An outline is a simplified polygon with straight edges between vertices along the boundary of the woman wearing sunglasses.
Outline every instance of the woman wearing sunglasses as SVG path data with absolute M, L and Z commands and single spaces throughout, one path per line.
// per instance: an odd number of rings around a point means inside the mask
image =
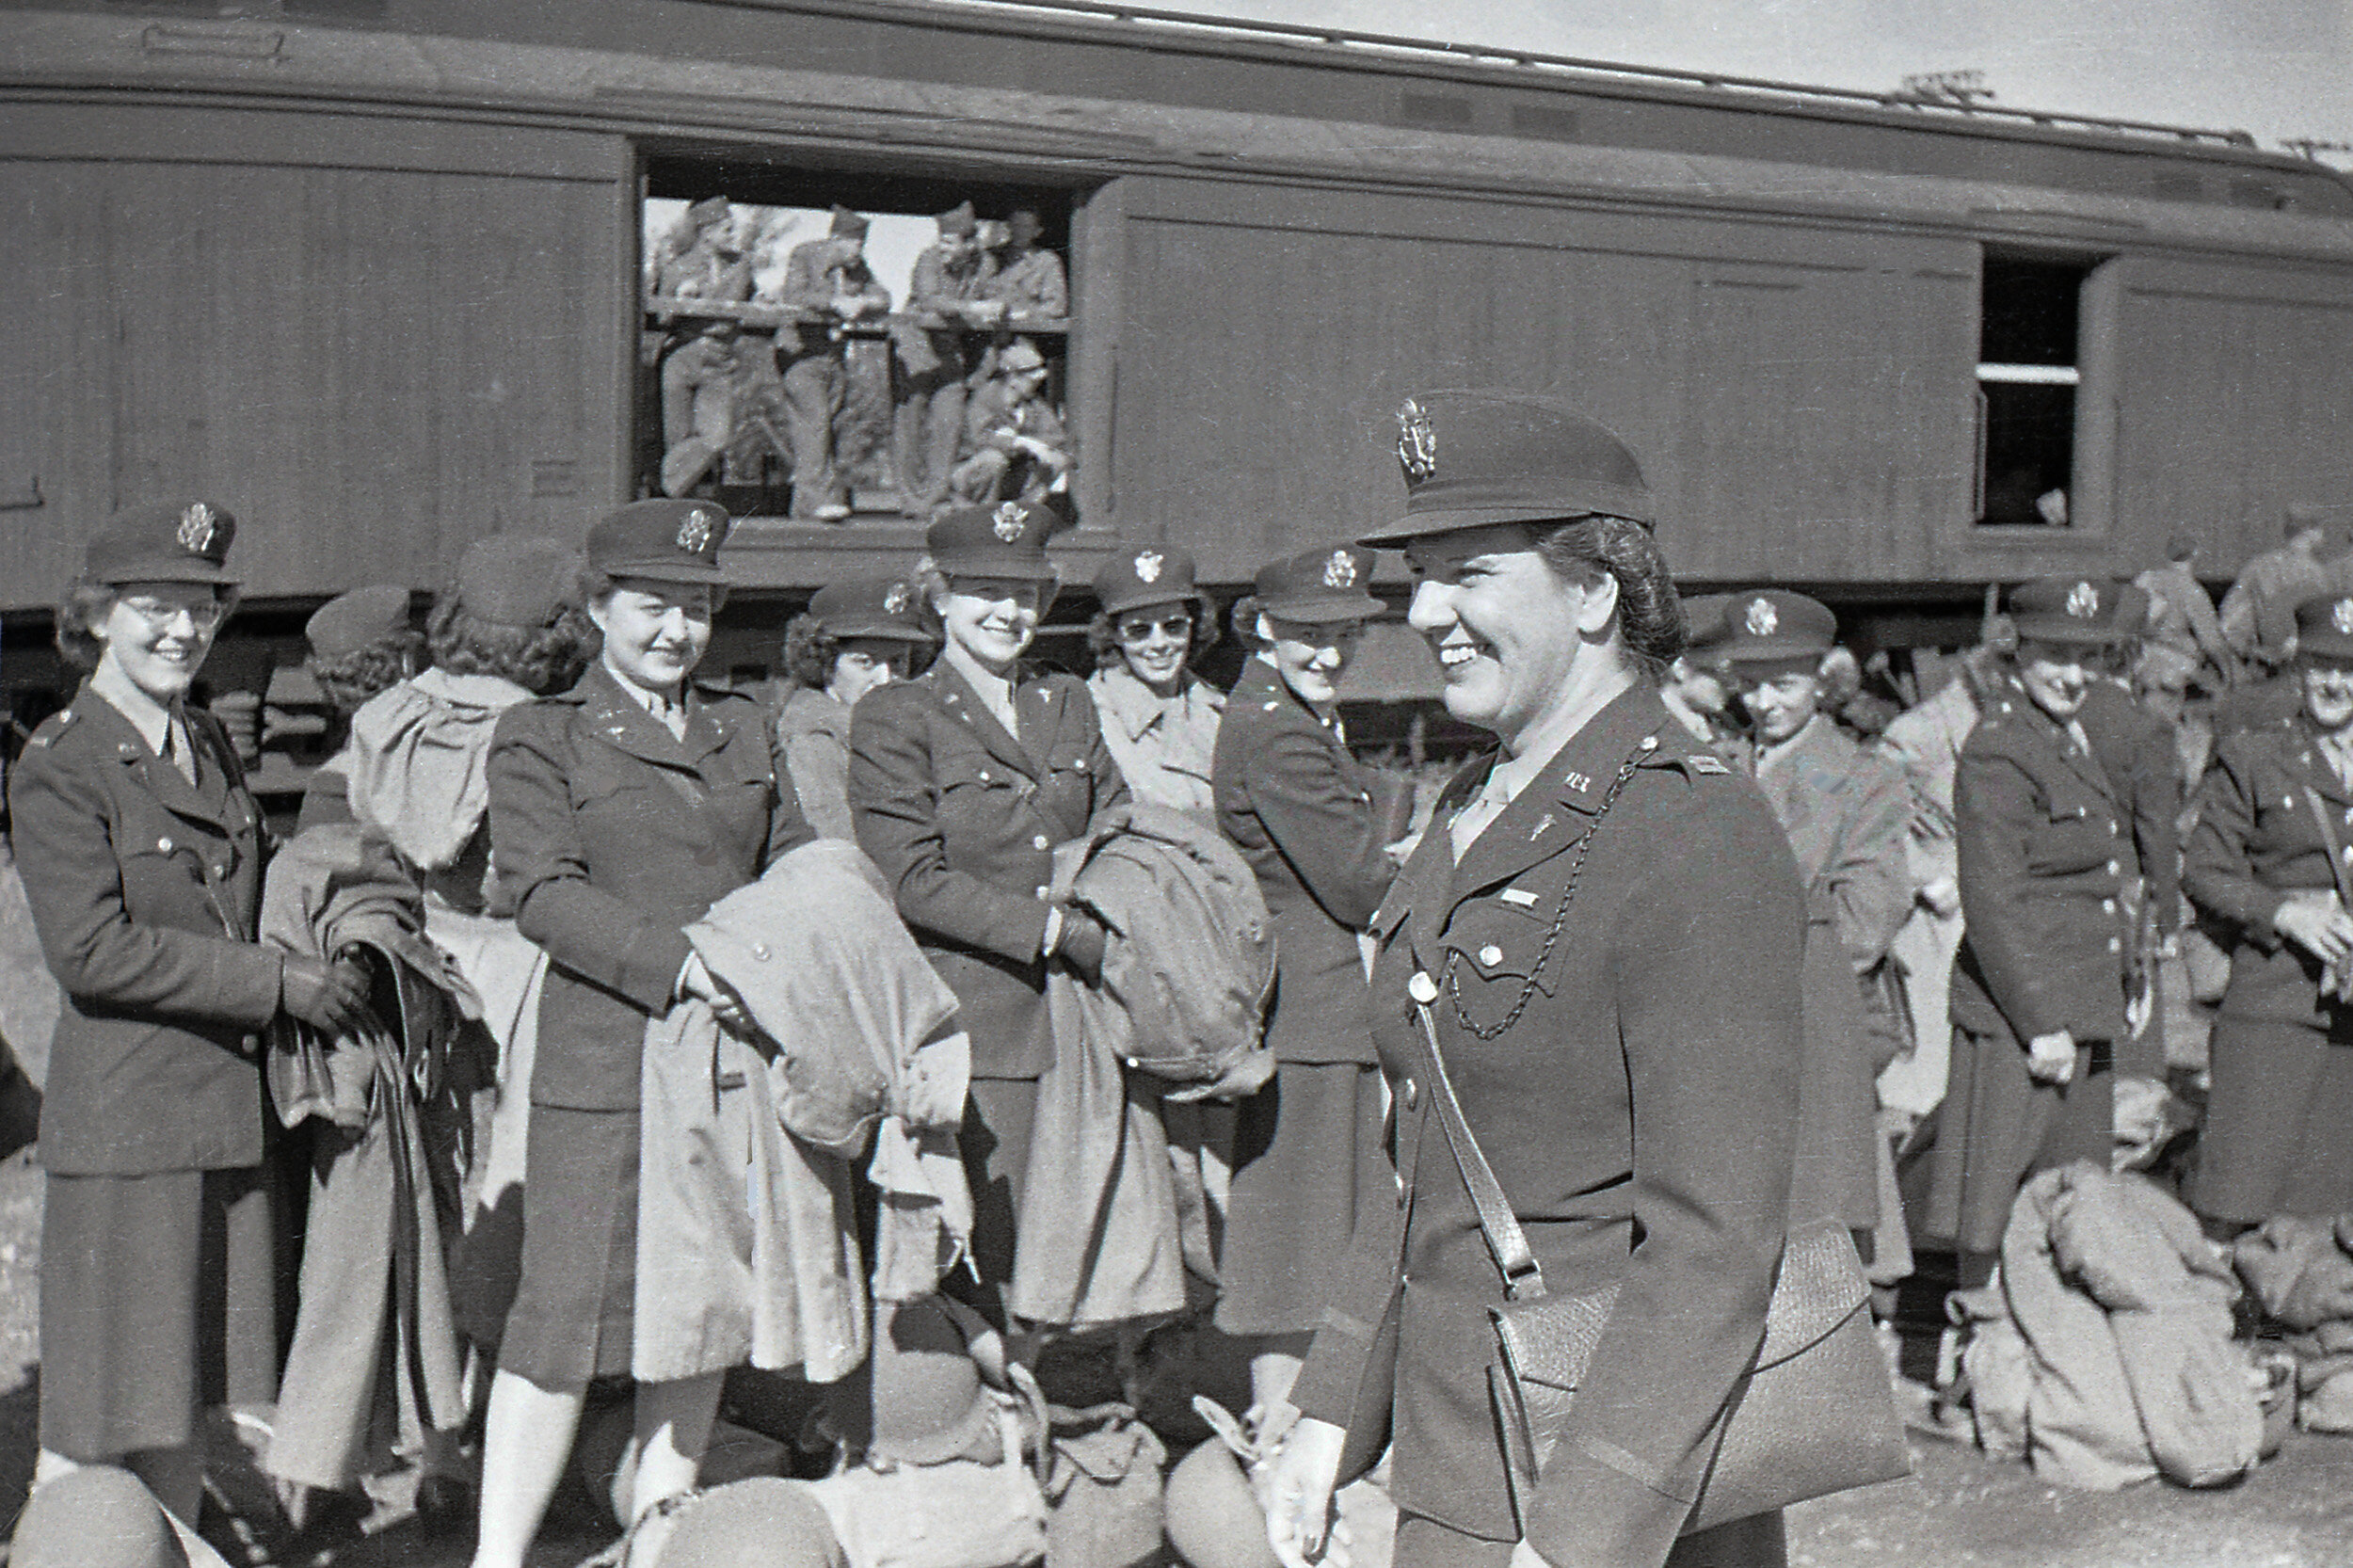
M 1135 797 L 1212 821 L 1211 766 L 1225 696 L 1194 674 L 1191 666 L 1218 640 L 1210 600 L 1194 586 L 1194 565 L 1186 552 L 1163 546 L 1139 546 L 1116 552 L 1093 582 L 1100 608 L 1087 633 L 1098 665 L 1087 683 L 1102 720 L 1103 737 Z

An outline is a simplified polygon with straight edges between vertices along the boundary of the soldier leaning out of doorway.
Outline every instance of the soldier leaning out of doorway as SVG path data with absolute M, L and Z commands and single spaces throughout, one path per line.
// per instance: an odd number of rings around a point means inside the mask
M 793 473 L 791 517 L 834 522 L 849 516 L 847 479 L 836 460 L 837 435 L 844 406 L 847 376 L 839 328 L 840 324 L 888 312 L 890 296 L 867 265 L 863 255 L 869 219 L 846 208 L 835 206 L 828 237 L 797 246 L 789 256 L 781 303 L 803 313 L 804 319 L 788 323 L 778 331 L 776 351 L 783 367 L 783 397 Z

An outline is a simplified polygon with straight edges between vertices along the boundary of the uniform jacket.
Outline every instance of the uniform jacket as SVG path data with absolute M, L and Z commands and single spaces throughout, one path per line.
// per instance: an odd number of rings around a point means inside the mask
M 974 391 L 967 406 L 960 456 L 967 457 L 991 449 L 1011 456 L 1017 452 L 1016 437 L 1029 437 L 1056 451 L 1067 453 L 1071 444 L 1065 424 L 1054 407 L 1043 396 L 1017 396 L 1008 381 L 991 378 Z
M 2141 706 L 2124 687 L 2111 680 L 2094 681 L 2078 718 L 2102 770 L 2115 787 L 2129 816 L 2130 830 L 2144 884 L 2142 906 L 2153 912 L 2157 929 L 2169 933 L 2180 924 L 2182 774 L 2174 729 Z
M 1096 703 L 1105 740 L 1135 796 L 1189 814 L 1206 823 L 1215 818 L 1212 775 L 1216 736 L 1226 703 L 1226 696 L 1192 674 L 1186 674 L 1182 690 L 1175 699 L 1161 699 L 1120 664 L 1098 668 L 1087 680 Z
M 2125 955 L 2134 932 L 2127 893 L 2138 872 L 2124 804 L 2095 759 L 2012 682 L 1993 696 L 1962 750 L 1955 787 L 1960 884 L 1966 929 L 1951 982 L 1954 1023 L 1977 1034 L 2012 1033 L 2020 1043 L 2064 1029 L 2080 1044 L 2123 1037 Z
M 982 286 L 982 296 L 1004 301 L 1009 316 L 1057 320 L 1068 316 L 1068 289 L 1065 268 L 1059 254 L 1039 248 L 1011 259 Z
M 1432 1113 L 1407 986 L 1417 969 L 1437 978 L 1436 1029 L 1461 1104 L 1557 1296 L 1583 1294 L 1618 1281 L 1622 1290 L 1528 1518 L 1527 1537 L 1551 1561 L 1630 1566 L 1663 1562 L 1696 1495 L 1704 1437 L 1757 1351 L 1785 1231 L 1798 1097 L 1803 893 L 1785 837 L 1754 787 L 1686 733 L 1647 688 L 1634 687 L 1595 715 L 1468 847 L 1458 866 L 1442 827 L 1428 833 L 1375 917 L 1374 1034 L 1394 1084 L 1404 1231 L 1401 1261 L 1394 1227 L 1361 1224 L 1292 1398 L 1307 1415 L 1343 1422 L 1388 1293 L 1403 1272 L 1390 1488 L 1400 1506 L 1493 1540 L 1517 1530 L 1489 1402 L 1490 1307 L 1506 1299 L 1458 1170 Z M 1449 787 L 1441 813 L 1469 798 L 1484 775 L 1476 763 Z M 1626 780 L 1604 819 L 1600 809 L 1622 770 Z M 1582 871 L 1577 852 L 1600 820 Z
M 816 833 L 828 839 L 850 840 L 855 837 L 847 792 L 851 710 L 823 691 L 800 685 L 787 696 L 773 723 L 776 750 L 787 770 L 803 813 Z
M 1374 1062 L 1366 1012 L 1366 983 L 1357 940 L 1388 890 L 1395 870 L 1383 848 L 1403 835 L 1411 805 L 1410 787 L 1357 764 L 1339 737 L 1296 696 L 1267 659 L 1253 657 L 1233 688 L 1216 744 L 1214 775 L 1218 824 L 1256 873 L 1276 932 L 1278 976 L 1267 1042 L 1279 1060 L 1305 1063 Z
M 263 1103 L 257 1033 L 280 1010 L 281 958 L 255 941 L 264 847 L 262 820 L 216 720 L 194 709 L 184 715 L 200 775 L 192 787 L 106 699 L 85 687 L 69 707 L 40 725 L 9 779 L 14 844 L 24 888 L 48 966 L 65 996 L 52 1049 L 40 1130 L 40 1160 L 58 1175 L 136 1175 L 254 1165 L 262 1158 Z
M 2336 581 L 2329 568 L 2292 543 L 2261 553 L 2249 560 L 2220 603 L 2219 621 L 2224 636 L 2237 652 L 2249 657 L 2259 652 L 2278 655 L 2295 632 L 2295 610 L 2305 599 L 2330 592 Z
M 2233 935 L 2231 977 L 2219 1010 L 2230 1016 L 2325 1027 L 2353 1027 L 2353 1009 L 2321 998 L 2321 961 L 2281 937 L 2271 922 L 2290 895 L 2332 891 L 2328 848 L 2304 792 L 2316 792 L 2336 836 L 2339 854 L 2353 841 L 2353 795 L 2328 761 L 2309 720 L 2300 714 L 2292 720 L 2222 738 L 2201 792 L 2198 822 L 2189 840 L 2183 881 L 2199 909 L 2225 923 Z
M 749 698 L 689 683 L 685 739 L 676 740 L 599 663 L 569 692 L 509 709 L 498 722 L 490 760 L 490 824 L 494 864 L 516 909 L 517 929 L 547 952 L 552 968 L 544 986 L 531 1094 L 532 1103 L 584 1110 L 633 1110 L 639 1103 L 639 1062 L 648 1018 L 666 1015 L 690 948 L 682 929 L 724 894 L 756 878 L 777 855 L 812 837 L 788 785 L 776 779 L 760 711 Z
M 1020 680 L 1014 696 L 1022 736 L 1010 736 L 944 656 L 921 677 L 868 693 L 853 712 L 850 798 L 859 844 L 879 868 L 903 918 L 955 996 L 971 1036 L 974 1078 L 1033 1079 L 1053 1061 L 1040 948 L 1047 924 L 1055 845 L 1082 835 L 1095 813 L 1126 801 L 1128 790 L 1101 736 L 1093 701 L 1077 678 L 1056 674 Z
M 888 310 L 890 296 L 862 259 L 849 265 L 824 265 L 826 241 L 809 241 L 794 248 L 788 257 L 786 277 L 780 292 L 780 303 L 802 310 L 829 312 L 837 297 L 869 300 L 875 311 Z M 825 353 L 837 346 L 825 322 L 788 323 L 777 330 L 777 353 L 785 358 Z
M 2145 570 L 2134 579 L 2134 584 L 2150 597 L 2148 636 L 2193 658 L 2210 660 L 2215 669 L 2227 676 L 2235 672 L 2236 661 L 2220 624 L 2216 606 L 2202 584 L 2176 562 Z
M 923 376 L 943 371 L 961 376 L 968 368 L 963 335 L 964 319 L 961 313 L 946 309 L 984 297 L 990 274 L 990 264 L 984 255 L 958 268 L 951 265 L 941 246 L 935 245 L 920 251 L 911 271 L 906 312 L 920 319 L 894 325 L 889 335 L 903 363 L 909 373 Z

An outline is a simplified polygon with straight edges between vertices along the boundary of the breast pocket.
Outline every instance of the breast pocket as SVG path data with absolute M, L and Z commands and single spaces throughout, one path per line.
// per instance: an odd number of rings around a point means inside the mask
M 1506 1007 L 1516 1003 L 1522 992 L 1531 988 L 1551 997 L 1559 984 L 1558 939 L 1554 925 L 1559 894 L 1509 888 L 1468 902 L 1458 908 L 1443 938 L 1449 968 L 1468 999 L 1474 990 Z

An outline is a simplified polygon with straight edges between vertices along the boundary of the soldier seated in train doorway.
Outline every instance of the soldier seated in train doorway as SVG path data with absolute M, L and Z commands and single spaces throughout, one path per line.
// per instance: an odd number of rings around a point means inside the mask
M 1039 245 L 1044 226 L 1034 210 L 1015 210 L 1004 226 L 1005 238 L 993 275 L 984 291 L 986 296 L 1002 302 L 1008 319 L 1018 321 L 1061 321 L 1069 314 L 1068 284 L 1062 257 Z
M 779 329 L 776 350 L 781 366 L 786 431 L 792 465 L 792 518 L 836 522 L 850 516 L 847 481 L 836 458 L 848 383 L 841 339 L 842 325 L 888 312 L 891 297 L 866 264 L 863 252 L 869 219 L 846 208 L 835 206 L 827 237 L 797 246 L 789 256 L 780 302 L 802 315 Z
M 739 364 L 735 348 L 740 326 L 733 319 L 689 316 L 675 321 L 660 372 L 664 443 L 661 477 L 664 493 L 677 496 L 693 488 L 726 450 L 734 434 Z M 695 235 L 688 248 L 661 264 L 654 290 L 660 296 L 721 302 L 744 302 L 752 296 L 750 260 L 733 245 L 730 208 L 725 196 L 714 196 L 692 204 L 686 215 Z
M 969 328 L 990 326 L 1003 317 L 1004 304 L 984 296 L 995 264 L 982 245 L 973 206 L 968 200 L 936 217 L 938 241 L 919 254 L 911 273 L 905 320 L 894 326 L 890 336 L 896 363 L 893 462 L 906 515 L 923 519 L 946 500 L 961 440 L 973 359 L 965 335 Z
M 995 373 L 972 395 L 965 416 L 961 458 L 950 478 L 952 499 L 968 505 L 1016 498 L 1027 505 L 1068 491 L 1072 462 L 1069 439 L 1061 415 L 1044 394 L 1050 374 L 1044 358 L 1027 339 L 1015 342 L 999 355 Z

